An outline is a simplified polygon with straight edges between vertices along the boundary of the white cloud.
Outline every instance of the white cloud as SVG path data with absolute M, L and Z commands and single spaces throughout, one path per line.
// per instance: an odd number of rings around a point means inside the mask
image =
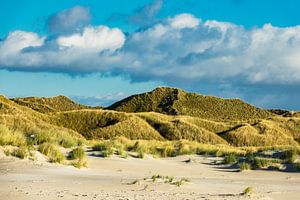
M 260 28 L 249 29 L 230 23 L 210 20 L 202 23 L 197 18 L 190 14 L 181 14 L 172 18 L 168 18 L 144 30 L 135 32 L 125 36 L 120 29 L 103 26 L 86 26 L 82 31 L 67 35 L 61 35 L 56 39 L 48 39 L 46 43 L 43 38 L 34 33 L 22 32 L 11 33 L 5 40 L 0 43 L 0 68 L 26 70 L 34 68 L 34 70 L 63 72 L 72 74 L 77 73 L 83 73 L 100 72 L 115 75 L 123 74 L 130 77 L 134 81 L 140 81 L 157 80 L 172 84 L 183 83 L 195 84 L 202 82 L 220 84 L 245 84 L 252 85 L 259 84 L 272 85 L 300 84 L 300 26 L 281 28 L 268 24 Z M 29 47 L 38 47 L 28 50 L 24 50 Z
M 170 19 L 170 25 L 174 28 L 182 29 L 183 28 L 195 28 L 199 25 L 200 21 L 201 20 L 197 18 L 190 14 L 184 13 L 185 14 L 180 14 L 175 16 L 175 17 Z
M 19 58 L 23 56 L 21 56 L 21 51 L 27 48 L 31 47 L 35 47 L 42 46 L 44 43 L 45 38 L 43 37 L 39 37 L 37 33 L 21 31 L 17 30 L 19 31 L 10 32 L 8 36 L 4 41 L 0 42 L 0 64 L 5 66 L 6 65 L 12 65 L 20 62 Z
M 58 44 L 62 47 L 76 48 L 89 51 L 97 51 L 99 52 L 105 50 L 109 50 L 114 51 L 122 47 L 125 41 L 125 37 L 121 30 L 116 28 L 111 29 L 107 26 L 103 26 L 93 27 L 90 26 L 85 28 L 84 29 L 82 34 L 74 34 L 70 36 L 62 36 L 57 39 Z

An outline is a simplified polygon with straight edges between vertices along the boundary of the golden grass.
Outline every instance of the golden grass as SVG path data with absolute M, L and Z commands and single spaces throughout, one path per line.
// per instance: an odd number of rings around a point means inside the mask
M 16 98 L 11 99 L 11 100 L 20 105 L 25 106 L 42 113 L 54 112 L 63 111 L 76 110 L 88 108 L 90 107 L 82 105 L 76 103 L 67 97 L 63 96 L 58 96 L 56 97 L 45 98 L 43 97 L 40 98 L 36 97 Z
M 182 90 L 176 88 L 172 88 L 160 87 L 162 88 L 157 88 L 150 92 L 131 96 L 112 105 L 108 109 L 126 112 L 157 112 L 172 115 L 187 115 L 207 119 L 220 121 L 237 120 L 245 120 L 262 118 L 266 118 L 272 116 L 272 113 L 255 107 L 244 102 L 238 99 L 225 99 L 209 96 L 205 96 L 193 93 L 188 93 Z
M 88 167 L 88 163 L 86 159 L 84 157 L 83 159 L 79 159 L 73 162 L 72 163 L 73 166 L 80 169 L 80 168 L 84 167 Z
M 71 151 L 69 153 L 68 158 L 73 160 L 76 159 L 84 159 L 86 157 L 84 149 L 82 147 L 78 147 L 76 148 L 75 148 Z
M 51 143 L 67 147 L 77 146 L 86 142 L 84 138 L 92 140 L 111 140 L 117 137 L 125 137 L 132 140 L 140 140 L 140 149 L 145 153 L 151 152 L 161 157 L 172 156 L 188 153 L 204 153 L 222 156 L 231 152 L 225 149 L 233 149 L 233 146 L 239 146 L 238 151 L 248 153 L 259 148 L 295 147 L 299 146 L 300 131 L 300 119 L 295 117 L 290 117 L 272 116 L 267 119 L 253 119 L 245 121 L 242 115 L 238 120 L 229 119 L 223 120 L 211 119 L 188 116 L 178 115 L 179 113 L 174 116 L 151 112 L 143 113 L 127 113 L 105 110 L 82 109 L 69 111 L 59 111 L 43 113 L 38 112 L 28 107 L 20 105 L 2 96 L 0 98 L 0 123 L 10 131 L 0 130 L 4 133 L 0 135 L 0 144 L 20 146 L 24 143 L 24 137 L 29 145 L 38 145 L 44 143 Z M 179 90 L 175 91 L 175 99 L 168 97 L 174 95 L 174 90 L 162 88 L 147 94 L 146 97 L 138 97 L 139 102 L 142 98 L 150 99 L 153 104 L 144 106 L 153 110 L 151 106 L 158 107 L 162 113 L 168 113 L 178 101 L 191 101 L 191 105 L 198 106 L 192 102 L 203 98 L 210 101 L 210 98 L 199 95 L 185 93 Z M 52 107 L 57 104 L 56 110 L 68 110 L 68 105 L 73 105 L 70 101 L 63 98 L 51 99 Z M 32 98 L 25 101 L 49 104 L 48 99 L 44 100 Z M 220 101 L 213 98 L 211 101 L 229 106 L 235 107 L 225 100 Z M 249 112 L 253 108 L 243 104 L 241 105 L 237 104 L 238 107 L 246 106 Z M 143 146 L 144 140 L 149 140 L 149 147 Z M 252 114 L 256 117 L 256 109 L 254 109 Z M 185 139 L 191 142 L 187 146 Z M 192 145 L 193 140 L 198 145 Z M 224 108 L 227 113 L 226 106 Z
M 40 152 L 48 157 L 50 162 L 61 163 L 65 160 L 65 156 L 62 153 L 59 148 L 59 146 L 49 143 L 44 143 L 40 145 L 38 149 Z
M 19 131 L 10 131 L 6 126 L 2 125 L 0 125 L 0 145 L 4 146 L 4 145 L 21 146 L 25 145 L 26 144 L 26 140 L 23 134 Z

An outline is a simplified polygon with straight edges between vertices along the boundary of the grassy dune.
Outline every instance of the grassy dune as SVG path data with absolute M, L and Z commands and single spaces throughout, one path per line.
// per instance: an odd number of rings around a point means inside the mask
M 31 97 L 21 98 L 12 98 L 11 100 L 20 105 L 25 106 L 37 111 L 44 113 L 62 111 L 76 110 L 88 108 L 90 107 L 79 104 L 76 103 L 67 97 L 63 96 L 56 96 L 58 97 L 46 98 Z
M 196 153 L 200 154 L 227 155 L 231 153 L 242 155 L 267 149 L 280 149 L 281 151 L 289 149 L 299 149 L 300 133 L 300 118 L 295 112 L 269 111 L 256 108 L 237 99 L 222 99 L 214 97 L 209 97 L 191 93 L 187 93 L 179 89 L 167 88 L 159 88 L 148 93 L 132 96 L 114 104 L 106 109 L 92 108 L 78 104 L 67 98 L 62 96 L 50 98 L 21 98 L 9 99 L 0 95 L 0 145 L 5 146 L 9 145 L 22 149 L 14 155 L 26 155 L 27 149 L 33 148 L 45 153 L 49 157 L 58 155 L 57 162 L 61 162 L 64 160 L 57 150 L 61 147 L 66 148 L 74 148 L 83 144 L 94 145 L 95 142 L 101 143 L 106 140 L 105 145 L 109 144 L 107 150 L 102 154 L 108 156 L 113 153 L 127 157 L 126 151 L 134 151 L 138 153 L 137 157 L 143 158 L 145 153 L 153 154 L 162 157 Z M 77 158 L 73 165 L 80 167 L 86 165 L 86 160 Z M 246 168 L 248 163 L 242 164 Z M 234 160 L 230 156 L 228 160 Z
M 215 97 L 202 95 L 194 93 L 188 93 L 182 90 L 175 88 L 169 88 L 161 87 L 150 92 L 131 96 L 112 105 L 108 109 L 126 112 L 157 112 L 170 115 L 185 115 L 218 121 L 225 121 L 240 120 L 238 121 L 269 117 L 273 115 L 271 112 L 257 108 L 238 99 L 223 99 Z

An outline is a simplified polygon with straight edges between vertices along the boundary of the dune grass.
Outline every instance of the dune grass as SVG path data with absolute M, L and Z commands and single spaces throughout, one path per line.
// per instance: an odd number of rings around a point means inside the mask
M 175 88 L 159 87 L 150 92 L 131 96 L 116 103 L 107 108 L 109 109 L 126 112 L 157 112 L 172 115 L 186 115 L 219 121 L 238 120 L 245 120 L 257 118 L 266 118 L 273 114 L 269 112 L 252 106 L 238 99 L 225 99 L 209 96 L 205 96 L 198 94 L 186 92 L 180 89 Z
M 86 157 L 84 149 L 82 147 L 78 147 L 69 152 L 68 158 L 72 160 L 78 159 L 82 159 Z
M 283 151 L 290 150 L 296 152 L 300 152 L 300 147 L 296 146 L 274 146 L 252 147 L 235 147 L 230 145 L 222 144 L 217 145 L 205 144 L 187 140 L 171 141 L 144 140 L 130 140 L 124 137 L 120 137 L 110 140 L 96 141 L 92 142 L 93 150 L 100 151 L 109 150 L 110 152 L 121 151 L 142 152 L 145 154 L 150 154 L 156 157 L 172 157 L 180 155 L 191 155 L 189 154 L 205 155 L 221 157 L 225 157 L 231 160 L 235 157 L 236 159 L 241 156 L 250 156 L 255 154 L 259 152 L 270 150 L 279 151 Z
M 22 147 L 18 147 L 20 148 L 14 150 L 11 154 L 11 155 L 19 158 L 22 159 L 26 158 L 29 154 L 29 152 L 27 148 L 28 147 L 23 146 Z
M 86 158 L 80 158 L 82 159 L 77 159 L 77 160 L 72 162 L 72 165 L 77 168 L 79 168 L 79 169 L 84 167 L 88 167 L 88 163 Z
M 235 154 L 227 154 L 229 155 L 225 155 L 223 163 L 224 162 L 226 164 L 233 164 L 237 162 L 238 160 Z
M 240 171 L 244 171 L 251 170 L 251 164 L 250 164 L 246 162 L 242 162 L 241 164 L 240 162 Z
M 49 143 L 44 143 L 40 145 L 38 149 L 40 152 L 48 157 L 50 162 L 58 163 L 62 163 L 65 159 L 65 157 L 62 153 L 57 145 Z
M 185 182 L 186 183 L 190 182 L 190 179 L 186 178 L 183 178 L 177 179 L 172 176 L 164 176 L 159 174 L 155 174 L 151 176 L 150 180 L 154 181 L 152 182 L 158 181 L 162 181 L 160 182 L 166 183 L 177 186 L 178 187 L 182 186 Z M 143 179 L 145 180 L 149 179 L 147 178 Z
M 247 187 L 247 189 L 246 187 L 242 193 L 242 195 L 249 196 L 252 194 L 254 189 L 252 188 L 254 187 Z
M 24 146 L 26 144 L 26 140 L 23 134 L 19 131 L 13 131 L 9 130 L 6 126 L 2 125 L 0 125 L 0 145 L 4 146 L 5 145 L 20 146 Z
M 56 144 L 62 146 L 66 148 L 70 148 L 71 147 L 76 146 L 83 143 L 82 139 L 78 139 L 72 136 L 67 132 L 63 131 L 59 131 L 54 129 L 42 129 L 34 128 L 36 129 L 31 129 L 31 130 L 27 132 L 27 143 L 30 145 L 37 145 L 45 143 L 49 143 Z
M 294 163 L 298 156 L 298 154 L 296 150 L 294 149 L 290 150 L 288 150 L 284 151 L 283 155 L 282 156 L 282 160 L 283 158 L 286 162 L 290 163 Z

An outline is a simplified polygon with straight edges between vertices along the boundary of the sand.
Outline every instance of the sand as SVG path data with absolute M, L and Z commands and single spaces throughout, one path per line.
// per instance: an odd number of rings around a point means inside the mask
M 293 173 L 264 170 L 241 172 L 224 165 L 215 165 L 221 159 L 215 158 L 207 158 L 199 156 L 181 156 L 174 158 L 155 159 L 148 155 L 143 159 L 134 158 L 130 156 L 126 159 L 115 156 L 108 158 L 104 158 L 88 156 L 89 168 L 81 169 L 77 169 L 71 166 L 47 163 L 40 154 L 38 161 L 22 160 L 12 157 L 7 157 L 0 153 L 0 199 L 6 200 L 37 199 L 118 199 L 183 199 L 287 199 L 299 199 L 300 195 L 300 173 Z M 187 178 L 191 181 L 179 187 L 166 183 L 161 180 L 153 181 L 148 178 L 155 174 L 159 174 L 165 176 L 173 176 L 177 179 L 183 178 Z M 241 195 L 242 191 L 248 186 L 253 187 L 253 194 L 250 196 Z M 183 162 L 191 158 L 192 162 Z

